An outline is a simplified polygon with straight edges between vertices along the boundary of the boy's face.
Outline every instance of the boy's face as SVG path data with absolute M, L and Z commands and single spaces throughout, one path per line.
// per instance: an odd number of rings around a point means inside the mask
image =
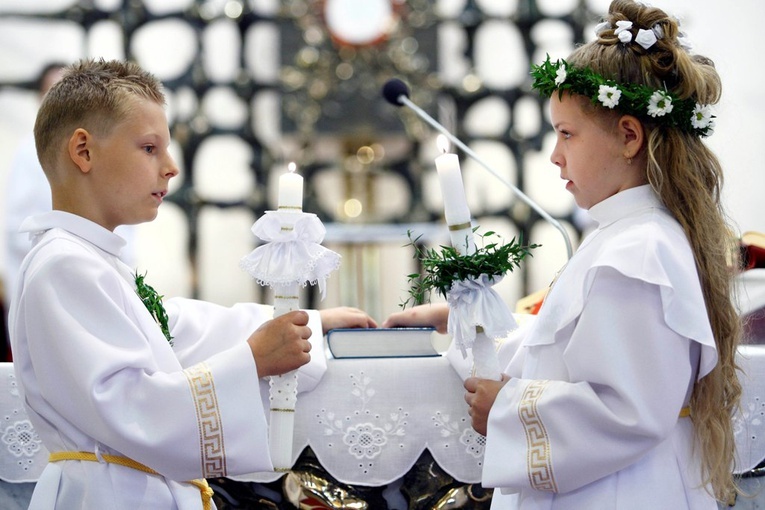
M 94 136 L 90 152 L 92 160 L 92 187 L 95 210 L 93 220 L 110 230 L 120 225 L 140 223 L 153 220 L 157 216 L 158 208 L 168 191 L 168 183 L 179 171 L 168 150 L 171 139 L 164 110 L 161 105 L 149 100 L 136 98 L 126 118 L 112 128 L 107 136 Z

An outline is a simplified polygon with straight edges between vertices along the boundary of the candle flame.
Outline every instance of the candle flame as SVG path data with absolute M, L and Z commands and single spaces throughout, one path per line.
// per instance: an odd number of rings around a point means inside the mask
M 436 144 L 440 152 L 444 153 L 444 154 L 448 152 L 449 150 L 449 142 L 446 136 L 442 134 L 438 134 L 436 141 Z
M 296 170 L 296 163 L 294 162 L 290 162 L 288 165 L 288 170 L 290 173 L 294 173 Z

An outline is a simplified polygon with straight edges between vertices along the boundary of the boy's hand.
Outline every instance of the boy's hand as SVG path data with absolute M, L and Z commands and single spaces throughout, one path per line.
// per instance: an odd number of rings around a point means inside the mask
M 378 323 L 363 311 L 357 308 L 349 307 L 336 307 L 319 311 L 322 323 L 323 333 L 326 334 L 330 329 L 343 328 L 376 328 Z
M 445 303 L 419 305 L 399 312 L 391 314 L 384 322 L 382 327 L 386 328 L 403 327 L 434 327 L 438 333 L 447 334 L 448 310 L 448 305 Z
M 247 339 L 256 363 L 259 378 L 274 375 L 279 375 L 296 369 L 310 361 L 310 355 L 311 345 L 308 339 L 311 335 L 311 330 L 308 326 L 308 314 L 303 311 L 292 311 L 264 323 Z

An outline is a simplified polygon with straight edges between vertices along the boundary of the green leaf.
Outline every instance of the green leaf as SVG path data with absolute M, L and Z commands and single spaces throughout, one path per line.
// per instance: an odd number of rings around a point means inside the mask
M 501 244 L 494 242 L 483 245 L 487 237 L 496 235 L 492 230 L 483 235 L 478 234 L 483 244 L 471 255 L 462 255 L 452 246 L 440 246 L 440 251 L 433 249 L 422 249 L 418 243 L 422 236 L 412 239 L 412 231 L 407 231 L 410 242 L 406 246 L 414 247 L 414 258 L 419 259 L 424 273 L 413 273 L 407 276 L 410 286 L 409 297 L 399 305 L 404 308 L 429 302 L 433 291 L 446 298 L 454 282 L 477 278 L 486 273 L 492 280 L 500 277 L 520 266 L 520 262 L 528 255 L 531 255 L 530 250 L 538 247 L 539 245 L 524 246 L 514 238 L 508 243 Z
M 145 282 L 145 275 L 139 275 L 136 271 L 135 275 L 136 291 L 139 297 L 149 312 L 160 327 L 171 346 L 173 345 L 173 337 L 170 335 L 168 323 L 168 316 L 162 302 L 163 296 L 159 295 L 156 290 Z

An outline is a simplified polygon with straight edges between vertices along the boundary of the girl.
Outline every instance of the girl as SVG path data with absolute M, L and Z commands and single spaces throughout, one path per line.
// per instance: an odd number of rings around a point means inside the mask
M 588 236 L 553 285 L 534 324 L 519 333 L 502 381 L 467 378 L 465 397 L 475 429 L 486 436 L 483 484 L 495 488 L 492 508 L 551 509 L 718 509 L 716 500 L 727 501 L 735 491 L 732 475 L 734 447 L 731 414 L 741 396 L 734 359 L 739 335 L 739 320 L 730 296 L 735 240 L 726 224 L 720 201 L 722 172 L 719 162 L 702 141 L 713 129 L 709 106 L 720 99 L 720 80 L 710 60 L 689 54 L 683 45 L 677 21 L 660 10 L 628 0 L 614 0 L 598 29 L 598 39 L 577 49 L 566 61 L 547 62 L 533 69 L 534 87 L 550 99 L 551 119 L 558 139 L 551 158 L 579 206 L 586 208 L 599 227 Z M 445 331 L 446 311 L 444 305 L 412 309 L 390 316 L 383 326 L 431 323 Z

